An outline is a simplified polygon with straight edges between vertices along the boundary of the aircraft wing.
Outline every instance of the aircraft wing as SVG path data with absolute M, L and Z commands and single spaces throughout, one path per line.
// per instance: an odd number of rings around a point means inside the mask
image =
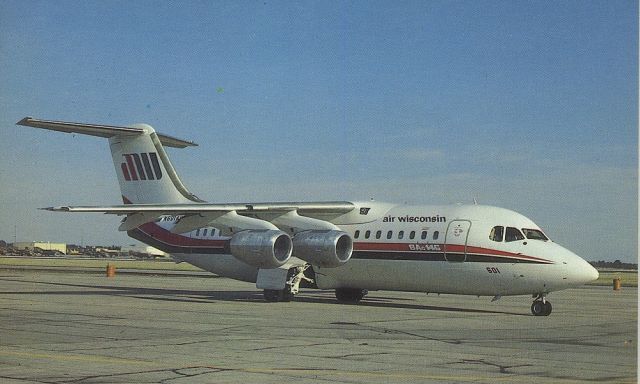
M 313 212 L 334 213 L 346 213 L 354 209 L 355 205 L 350 202 L 341 202 L 289 202 L 267 203 L 246 203 L 212 204 L 207 203 L 201 204 L 130 204 L 106 206 L 67 206 L 51 207 L 41 208 L 44 210 L 62 212 L 93 212 L 109 214 L 123 215 L 144 212 L 162 213 L 166 215 L 175 215 L 207 212 L 236 211 L 239 213 L 252 213 L 260 211 L 283 211 L 300 210 Z
M 171 231 L 175 233 L 184 233 L 205 226 L 230 228 L 234 231 L 246 229 L 275 229 L 281 226 L 288 227 L 293 231 L 315 229 L 336 229 L 335 225 L 326 221 L 326 217 L 335 217 L 348 213 L 356 208 L 352 202 L 298 202 L 209 204 L 205 203 L 189 204 L 131 204 L 107 206 L 64 206 L 41 208 L 45 210 L 59 212 L 85 212 L 121 215 L 126 215 L 119 229 L 123 231 L 132 230 L 143 224 L 156 221 L 164 216 L 176 216 L 176 224 Z

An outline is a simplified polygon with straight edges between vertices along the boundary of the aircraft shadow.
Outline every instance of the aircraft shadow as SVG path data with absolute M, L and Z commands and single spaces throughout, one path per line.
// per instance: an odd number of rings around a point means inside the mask
M 39 284 L 79 289 L 73 290 L 17 291 L 0 291 L 0 295 L 62 295 L 85 296 L 91 295 L 106 296 L 120 296 L 146 300 L 170 302 L 209 303 L 220 301 L 249 302 L 268 305 L 285 305 L 291 303 L 266 303 L 263 299 L 262 292 L 254 290 L 231 291 L 225 290 L 188 290 L 165 288 L 154 288 L 119 286 L 60 283 L 52 282 L 35 282 L 35 284 Z M 292 302 L 338 305 L 403 309 L 468 313 L 501 314 L 524 316 L 530 316 L 522 313 L 470 308 L 416 304 L 410 303 L 411 299 L 395 297 L 380 297 L 370 293 L 360 302 L 356 304 L 338 304 L 332 291 L 311 291 L 303 290 Z M 0 278 L 0 280 L 21 282 L 34 284 L 34 282 L 26 280 Z
M 370 307 L 390 308 L 399 309 L 409 309 L 435 311 L 470 313 L 501 314 L 505 314 L 523 316 L 530 316 L 527 314 L 515 312 L 489 310 L 472 308 L 468 308 L 444 306 L 426 305 L 406 303 L 398 302 L 403 300 L 408 301 L 411 299 L 394 298 L 384 297 L 386 298 L 377 297 L 370 294 L 357 304 L 340 303 L 339 305 L 344 305 Z M 308 296 L 303 293 L 299 296 L 296 295 L 295 302 L 302 302 L 324 304 L 337 304 L 332 292 L 327 294 L 327 297 Z

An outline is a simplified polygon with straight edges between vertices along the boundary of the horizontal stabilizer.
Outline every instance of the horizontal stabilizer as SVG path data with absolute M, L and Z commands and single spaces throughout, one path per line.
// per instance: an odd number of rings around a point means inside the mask
M 31 117 L 26 117 L 15 124 L 20 125 L 68 133 L 74 133 L 100 137 L 107 138 L 118 136 L 134 136 L 142 134 L 146 132 L 144 128 L 138 127 L 124 127 L 104 125 L 65 122 L 35 119 Z M 184 148 L 190 146 L 197 146 L 196 143 L 161 134 L 156 132 L 161 143 L 165 146 L 180 148 Z

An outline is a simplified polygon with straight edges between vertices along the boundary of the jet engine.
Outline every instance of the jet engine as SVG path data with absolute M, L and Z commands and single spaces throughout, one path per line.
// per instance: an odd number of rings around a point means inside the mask
M 233 236 L 230 241 L 230 246 L 231 254 L 236 258 L 252 266 L 265 269 L 276 268 L 286 263 L 292 255 L 292 241 L 290 237 L 282 231 L 274 230 L 246 230 L 238 233 Z
M 293 240 L 293 255 L 312 264 L 317 266 L 330 268 L 337 267 L 344 264 L 350 259 L 353 249 L 353 241 L 347 233 L 341 231 L 331 230 L 312 230 L 297 233 Z

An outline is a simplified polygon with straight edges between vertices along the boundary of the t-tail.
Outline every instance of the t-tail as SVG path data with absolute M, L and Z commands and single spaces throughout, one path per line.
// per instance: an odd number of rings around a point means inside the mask
M 73 133 L 108 138 L 112 156 L 123 199 L 125 204 L 140 204 L 155 203 L 172 204 L 204 202 L 188 191 L 178 176 L 165 151 L 164 146 L 182 148 L 198 145 L 192 142 L 157 133 L 152 127 L 146 124 L 137 124 L 124 127 L 42 120 L 26 117 L 16 124 L 20 125 L 69 133 Z

